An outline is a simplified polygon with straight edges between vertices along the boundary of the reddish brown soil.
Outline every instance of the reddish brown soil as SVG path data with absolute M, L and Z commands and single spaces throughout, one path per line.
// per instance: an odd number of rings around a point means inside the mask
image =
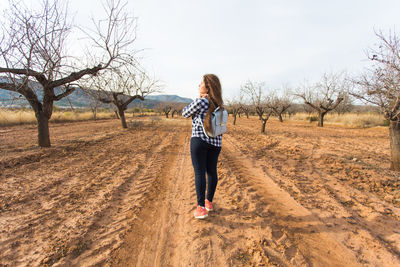
M 192 215 L 197 201 L 189 150 L 190 132 L 190 121 L 181 119 L 164 119 L 160 121 L 136 118 L 135 127 L 123 130 L 118 120 L 70 123 L 51 125 L 52 148 L 41 149 L 36 146 L 36 128 L 32 126 L 18 126 L 0 129 L 0 266 L 36 266 L 40 265 L 73 266 L 111 265 L 116 266 L 400 266 L 400 175 L 389 170 L 390 151 L 387 128 L 351 129 L 328 125 L 322 129 L 307 123 L 289 121 L 282 123 L 273 120 L 268 122 L 266 135 L 259 134 L 260 122 L 254 118 L 242 118 L 223 136 L 223 146 L 218 166 L 219 182 L 214 201 L 215 209 L 206 220 L 195 220 Z

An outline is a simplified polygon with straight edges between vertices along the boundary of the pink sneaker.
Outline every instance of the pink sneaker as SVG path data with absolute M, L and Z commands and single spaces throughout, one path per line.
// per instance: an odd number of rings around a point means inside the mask
M 197 208 L 194 213 L 194 217 L 197 219 L 203 219 L 207 217 L 208 215 L 208 214 L 207 210 L 203 207 L 199 206 L 197 206 Z
M 211 202 L 206 199 L 205 202 L 205 207 L 207 211 L 213 211 L 213 206 L 212 202 Z

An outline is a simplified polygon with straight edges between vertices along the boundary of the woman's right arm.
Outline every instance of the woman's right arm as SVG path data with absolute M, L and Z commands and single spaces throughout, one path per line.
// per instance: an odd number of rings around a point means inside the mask
M 188 105 L 183 109 L 182 114 L 183 117 L 187 118 L 197 113 L 203 109 L 205 109 L 207 108 L 207 104 L 205 98 L 196 98 L 193 102 Z

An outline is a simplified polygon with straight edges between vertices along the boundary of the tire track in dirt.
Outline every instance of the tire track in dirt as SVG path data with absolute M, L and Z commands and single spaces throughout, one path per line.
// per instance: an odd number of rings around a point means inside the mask
M 62 183 L 48 191 L 45 185 L 39 185 L 40 190 L 32 193 L 32 199 L 20 205 L 13 205 L 9 211 L 0 212 L 1 217 L 0 224 L 4 226 L 0 236 L 0 263 L 11 262 L 15 265 L 23 264 L 38 265 L 40 261 L 43 264 L 61 264 L 67 257 L 72 262 L 99 262 L 104 261 L 107 257 L 108 253 L 118 245 L 132 217 L 132 210 L 138 207 L 154 176 L 153 171 L 144 171 L 160 166 L 159 159 L 168 150 L 167 145 L 174 138 L 171 130 L 163 129 L 158 132 L 157 138 L 148 134 L 149 128 L 142 131 L 130 130 L 121 135 L 117 134 L 114 138 L 85 147 L 86 151 L 72 152 L 68 155 L 74 158 L 73 162 L 82 161 L 81 165 L 72 165 L 73 169 L 67 169 L 63 171 L 56 171 L 58 163 L 47 165 L 46 172 L 53 169 Z M 29 174 L 31 179 L 40 177 L 40 171 L 36 170 Z M 87 160 L 87 155 L 95 155 L 96 161 Z M 99 240 L 98 244 L 93 245 L 93 240 Z M 153 154 L 161 154 L 153 160 Z M 54 180 L 49 177 L 49 181 Z
M 356 255 L 358 262 L 362 264 L 384 264 L 395 265 L 399 264 L 399 255 L 396 235 L 396 231 L 399 227 L 399 222 L 396 218 L 396 208 L 388 205 L 369 192 L 362 192 L 345 184 L 341 183 L 339 179 L 329 173 L 329 169 L 322 165 L 318 160 L 319 154 L 314 154 L 314 148 L 308 151 L 304 149 L 308 142 L 298 148 L 296 141 L 296 150 L 285 142 L 273 150 L 267 150 L 261 156 L 254 153 L 253 143 L 247 148 L 242 145 L 239 149 L 243 151 L 247 150 L 246 154 L 254 160 L 259 161 L 263 171 L 267 174 L 278 184 L 304 206 L 319 216 L 320 220 L 325 223 L 328 231 L 333 232 L 340 241 Z M 285 151 L 289 152 L 286 159 L 281 157 Z M 238 136 L 236 132 L 232 132 L 234 137 Z M 272 137 L 263 136 L 268 140 Z
M 241 148 L 237 146 L 238 142 L 230 136 L 228 134 L 225 138 L 225 148 L 231 153 L 227 153 L 229 161 L 234 163 L 234 166 L 239 166 L 234 171 L 244 177 L 245 183 L 256 191 L 260 197 L 269 207 L 269 216 L 271 220 L 271 224 L 276 228 L 276 237 L 280 237 L 284 232 L 288 242 L 287 247 L 301 255 L 304 260 L 303 264 L 315 266 L 353 266 L 357 265 L 355 257 L 342 245 L 338 242 L 335 238 L 326 228 L 318 216 L 312 213 L 292 198 L 287 192 L 282 190 L 273 180 L 254 159 L 250 159 L 241 153 Z M 281 258 L 285 260 L 283 251 L 280 251 Z M 290 262 L 290 258 L 285 259 Z M 268 240 L 267 244 L 272 241 Z
M 176 211 L 173 207 L 180 202 L 176 191 L 171 191 L 167 189 L 173 185 L 177 186 L 179 184 L 182 172 L 182 160 L 186 160 L 183 155 L 182 148 L 186 148 L 185 144 L 187 139 L 188 134 L 180 131 L 177 131 L 181 133 L 172 141 L 168 151 L 164 153 L 168 156 L 160 162 L 162 166 L 154 175 L 155 177 L 153 183 L 155 186 L 146 196 L 145 203 L 141 211 L 139 211 L 137 218 L 129 231 L 122 246 L 114 252 L 113 261 L 113 265 L 120 266 L 167 266 L 165 262 L 171 246 L 171 238 L 176 230 Z
M 271 170 L 263 167 L 264 172 L 274 179 L 274 181 L 278 181 L 281 187 L 286 189 L 301 203 L 311 211 L 318 215 L 319 219 L 327 226 L 326 230 L 335 234 L 337 239 L 341 241 L 347 247 L 352 250 L 361 264 L 382 263 L 389 261 L 395 264 L 399 261 L 393 256 L 397 254 L 391 241 L 382 239 L 382 236 L 388 236 L 392 229 L 396 229 L 395 225 L 399 223 L 394 220 L 385 220 L 383 226 L 387 226 L 393 224 L 388 228 L 378 228 L 376 223 L 370 223 L 363 218 L 368 217 L 380 216 L 375 213 L 366 211 L 364 206 L 363 213 L 368 215 L 359 216 L 356 210 L 357 206 L 363 205 L 357 201 L 349 199 L 346 188 L 342 186 L 343 192 L 335 182 L 335 189 L 329 185 L 331 181 L 327 181 L 322 189 L 317 182 L 309 180 L 314 176 L 309 177 L 299 174 L 293 178 L 297 180 L 293 183 L 282 183 L 280 174 L 271 175 Z M 275 165 L 271 162 L 272 169 Z M 372 195 L 370 199 L 375 199 Z
M 253 165 L 235 146 L 232 138 L 224 137 L 224 144 L 219 163 L 219 183 L 214 201 L 216 210 L 209 213 L 207 220 L 194 220 L 193 213 L 196 203 L 195 186 L 188 148 L 189 138 L 185 137 L 181 150 L 171 162 L 175 167 L 167 167 L 164 171 L 161 193 L 152 196 L 146 207 L 132 227 L 132 232 L 128 234 L 123 245 L 113 256 L 113 266 L 231 266 L 259 264 L 285 266 L 342 266 L 356 263 L 356 259 L 328 233 L 323 231 L 320 220 L 296 202 L 285 192 L 281 190 L 262 172 L 261 168 Z
M 124 135 L 118 134 L 113 137 L 109 136 L 92 141 L 85 142 L 84 145 L 74 146 L 66 150 L 58 148 L 47 153 L 48 155 L 43 159 L 39 154 L 40 162 L 33 162 L 29 161 L 25 163 L 15 171 L 15 169 L 7 170 L 2 175 L 7 181 L 7 187 L 4 188 L 2 202 L 8 205 L 5 207 L 0 207 L 0 211 L 19 207 L 13 207 L 13 205 L 26 205 L 26 202 L 38 197 L 38 195 L 46 196 L 50 194 L 60 186 L 68 187 L 71 183 L 87 176 L 81 174 L 89 170 L 94 175 L 96 171 L 99 173 L 103 172 L 103 166 L 107 166 L 114 160 L 105 156 L 109 152 L 105 150 L 101 151 L 92 148 L 108 142 L 109 146 L 116 146 L 115 141 L 119 138 L 124 138 Z M 36 185 L 37 179 L 52 181 L 48 183 L 41 182 L 36 188 L 32 185 Z M 23 184 L 17 179 L 22 176 L 25 176 Z M 62 179 L 54 179 L 54 173 L 57 173 L 57 177 Z M 69 166 L 75 166 L 73 173 Z M 15 188 L 16 182 L 20 188 Z M 40 167 L 44 165 L 48 168 Z M 85 155 L 82 158 L 81 154 Z M 25 187 L 22 190 L 21 186 Z M 19 194 L 13 193 L 18 192 Z
M 396 247 L 396 239 L 392 236 L 400 226 L 399 217 L 390 208 L 378 198 L 374 195 L 368 192 L 363 192 L 353 187 L 351 189 L 340 184 L 335 177 L 315 166 L 314 161 L 315 155 L 312 153 L 309 157 L 310 160 L 304 163 L 309 167 L 302 170 L 303 174 L 307 173 L 307 168 L 311 173 L 315 172 L 319 177 L 324 177 L 324 188 L 318 194 L 328 195 L 335 201 L 336 206 L 339 206 L 343 213 L 348 214 L 344 217 L 339 215 L 338 207 L 334 213 L 345 220 L 341 224 L 346 230 L 355 234 L 359 234 L 363 240 L 362 243 L 366 245 L 371 251 L 379 249 L 379 254 L 392 258 L 392 264 L 396 264 L 400 259 L 400 247 Z M 371 261 L 361 254 L 370 254 L 369 257 L 374 258 L 376 253 L 368 253 L 361 245 L 355 245 L 352 241 L 352 237 L 347 236 L 345 244 L 356 252 L 358 260 L 362 263 L 370 263 Z M 374 203 L 374 207 L 365 205 L 366 200 Z M 332 216 L 325 221 L 331 226 Z M 309 175 L 305 178 L 312 183 Z M 375 218 L 371 221 L 367 218 Z M 397 257 L 397 260 L 391 257 L 393 256 Z M 325 199 L 320 202 L 327 202 Z M 335 210 L 335 208 L 330 208 L 330 210 Z M 338 225 L 338 221 L 333 223 Z M 318 195 L 313 197 L 317 199 Z M 358 246 L 358 250 L 354 247 Z
M 71 228 L 77 228 L 73 225 L 69 225 L 69 221 L 74 219 L 77 214 L 83 214 L 83 211 L 76 207 L 79 202 L 83 201 L 82 194 L 77 194 L 82 189 L 86 188 L 86 183 L 91 184 L 97 180 L 96 184 L 101 184 L 96 174 L 93 175 L 86 173 L 87 178 L 80 180 L 78 179 L 84 175 L 80 174 L 73 175 L 72 179 L 67 175 L 65 176 L 61 174 L 62 188 L 54 188 L 56 192 L 41 192 L 43 191 L 33 192 L 31 201 L 24 203 L 21 207 L 15 206 L 12 211 L 17 212 L 22 209 L 23 216 L 13 216 L 13 220 L 17 220 L 18 224 L 17 228 L 9 231 L 8 235 L 18 239 L 18 244 L 14 245 L 17 247 L 21 244 L 25 243 L 29 243 L 29 239 L 36 233 L 45 232 L 52 232 L 52 236 L 42 237 L 46 239 L 40 240 L 40 245 L 34 249 L 28 249 L 35 253 L 44 250 L 48 253 L 52 253 L 51 249 L 53 240 L 57 240 L 57 235 L 65 235 L 66 227 Z M 23 251 L 22 255 L 36 258 L 28 251 Z M 116 173 L 121 164 L 110 167 Z M 103 168 L 107 168 L 107 161 L 99 161 L 103 164 Z M 62 209 L 63 216 L 61 218 L 58 214 L 58 209 Z M 2 248 L 7 248 L 7 242 L 2 243 Z M 27 214 L 23 214 L 25 209 L 32 211 Z M 38 176 L 31 175 L 32 178 L 37 178 L 41 174 L 35 174 Z M 19 256 L 19 260 L 26 262 L 23 257 Z M 90 212 L 84 216 L 90 217 Z M 67 230 L 70 236 L 72 230 Z M 13 253 L 17 258 L 19 253 Z M 60 189 L 66 191 L 60 193 Z M 10 224 L 9 219 L 6 224 Z M 51 182 L 51 177 L 48 178 Z M 61 230 L 65 233 L 60 233 Z M 27 237 L 27 232 L 30 233 Z
M 48 163 L 48 168 L 44 169 L 28 170 L 29 174 L 28 181 L 24 181 L 25 184 L 31 182 L 36 178 L 42 179 L 47 176 L 49 181 L 54 180 L 54 182 L 48 183 L 41 183 L 39 187 L 35 188 L 29 188 L 30 193 L 24 194 L 25 190 L 21 190 L 23 197 L 21 198 L 15 195 L 11 195 L 18 200 L 14 202 L 9 198 L 4 200 L 11 209 L 28 209 L 32 202 L 38 202 L 43 204 L 38 208 L 43 208 L 49 210 L 54 206 L 63 207 L 66 203 L 70 204 L 77 201 L 82 201 L 90 195 L 87 191 L 95 192 L 91 188 L 96 185 L 101 185 L 106 176 L 102 175 L 106 166 L 108 172 L 115 172 L 120 169 L 122 164 L 129 155 L 123 155 L 124 158 L 117 165 L 115 159 L 106 157 L 107 151 L 100 152 L 95 148 L 85 147 L 87 153 L 79 152 L 85 156 L 94 154 L 93 161 L 83 160 L 82 157 L 73 159 L 73 161 L 83 161 L 83 163 L 78 165 L 73 172 L 68 168 L 62 171 L 57 171 L 59 162 Z M 115 148 L 119 148 L 116 141 L 122 137 L 118 134 L 112 142 L 106 144 Z M 30 220 L 26 222 L 30 227 L 35 226 L 35 216 L 29 216 Z M 58 194 L 59 187 L 70 189 L 67 194 Z M 52 179 L 50 173 L 56 173 L 60 179 Z M 76 166 L 67 161 L 63 167 Z M 100 166 L 97 171 L 94 171 L 93 165 Z M 67 155 L 72 158 L 77 154 Z M 86 175 L 90 169 L 90 175 Z M 9 190 L 10 194 L 14 191 Z M 12 204 L 21 204 L 16 206 Z
M 216 210 L 208 215 L 208 219 L 198 221 L 193 218 L 193 212 L 196 205 L 196 198 L 193 169 L 191 163 L 189 148 L 190 138 L 188 132 L 180 137 L 178 144 L 173 153 L 177 155 L 170 161 L 171 165 L 164 170 L 162 191 L 152 197 L 144 211 L 139 216 L 139 220 L 132 227 L 132 232 L 128 235 L 122 248 L 115 253 L 113 265 L 121 266 L 228 266 L 232 264 L 234 256 L 240 254 L 239 248 L 242 240 L 247 240 L 248 236 L 244 231 L 255 230 L 258 224 L 266 225 L 262 215 L 244 211 L 240 212 L 232 207 L 232 192 L 227 192 L 228 188 L 237 187 L 237 180 L 232 176 L 227 176 L 224 170 L 220 171 L 220 181 L 229 178 L 229 182 L 225 181 L 217 190 L 214 202 Z M 262 211 L 259 204 L 255 213 Z M 224 168 L 220 163 L 220 169 Z M 248 220 L 255 217 L 253 221 Z
M 114 139 L 119 135 L 124 135 L 124 133 L 113 132 L 115 133 L 100 134 L 90 137 L 92 139 L 80 140 L 76 140 L 70 141 L 66 144 L 60 146 L 40 149 L 36 147 L 26 154 L 21 156 L 17 154 L 16 156 L 12 157 L 9 156 L 5 159 L 0 160 L 1 169 L 5 169 L 14 168 L 22 165 L 26 168 L 36 169 L 36 164 L 40 162 L 42 163 L 53 162 L 57 158 L 61 159 L 67 154 L 72 154 L 70 153 L 78 154 L 83 149 L 89 146 L 97 145 L 108 141 Z M 38 149 L 42 150 L 38 154 Z M 21 149 L 22 150 L 18 152 L 23 152 L 25 150 Z
M 214 201 L 216 211 L 209 213 L 209 217 L 205 220 L 194 220 L 193 213 L 196 203 L 196 198 L 193 169 L 191 163 L 189 148 L 190 135 L 184 134 L 178 143 L 181 148 L 174 150 L 176 157 L 170 161 L 170 166 L 166 167 L 161 178 L 164 177 L 162 190 L 148 200 L 148 205 L 139 216 L 139 220 L 132 226 L 132 231 L 125 240 L 123 247 L 116 252 L 113 258 L 113 265 L 118 266 L 235 266 L 244 259 L 241 249 L 243 243 L 252 242 L 256 239 L 250 237 L 260 235 L 260 229 L 269 228 L 268 207 L 263 203 L 256 202 L 245 207 L 238 205 L 241 200 L 249 198 L 258 199 L 254 189 L 243 187 L 240 193 L 237 189 L 241 185 L 234 173 L 227 165 L 226 157 L 222 155 L 219 165 L 220 184 L 217 188 L 217 192 Z M 286 259 L 279 257 L 277 253 L 272 250 L 268 252 L 270 256 L 270 262 L 277 262 L 284 266 L 290 266 Z M 291 248 L 288 252 L 294 262 L 303 262 L 300 256 Z M 287 242 L 285 238 L 270 229 L 269 233 L 281 238 L 280 242 Z M 278 241 L 275 245 L 277 247 L 282 244 Z
M 321 140 L 309 143 L 293 144 L 283 139 L 256 134 L 250 128 L 225 134 L 218 168 L 219 182 L 214 200 L 215 209 L 206 220 L 195 220 L 192 215 L 196 205 L 194 177 L 189 150 L 190 131 L 189 124 L 168 120 L 157 126 L 148 125 L 142 130 L 133 130 L 112 136 L 111 122 L 102 126 L 111 136 L 103 142 L 95 142 L 100 136 L 81 132 L 74 148 L 63 153 L 63 146 L 57 149 L 54 158 L 66 160 L 72 167 L 63 169 L 61 162 L 52 163 L 49 156 L 39 162 L 25 165 L 32 186 L 22 184 L 24 172 L 11 168 L 9 174 L 14 170 L 21 181 L 15 180 L 12 188 L 8 187 L 5 193 L 12 204 L 5 210 L 0 210 L 0 265 L 27 265 L 52 264 L 56 266 L 96 266 L 101 265 L 132 266 L 325 266 L 398 265 L 399 261 L 391 249 L 396 249 L 395 235 L 389 236 L 387 230 L 396 230 L 398 222 L 395 209 L 392 214 L 385 210 L 388 206 L 377 198 L 375 194 L 352 190 L 349 185 L 338 180 L 338 174 L 324 170 L 326 162 L 339 162 L 331 155 L 320 154 Z M 96 125 L 82 124 L 88 132 L 93 133 Z M 43 163 L 48 168 L 42 171 L 34 167 Z M 294 133 L 290 135 L 297 140 L 304 137 Z M 28 190 L 34 190 L 28 198 L 25 194 Z M 374 229 L 375 224 L 380 226 L 387 229 Z M 17 202 L 21 195 L 26 201 Z M 1 180 L 11 178 L 0 175 Z M 52 173 L 59 175 L 53 178 Z
M 8 127 L 10 134 L 4 140 L 0 139 L 0 147 L 4 147 L 0 156 L 0 170 L 20 166 L 28 166 L 39 162 L 46 163 L 48 159 L 51 163 L 55 157 L 62 158 L 66 153 L 70 154 L 77 150 L 78 151 L 87 145 L 91 145 L 113 139 L 116 135 L 125 134 L 118 131 L 118 127 L 110 128 L 110 124 L 115 124 L 115 121 L 97 121 L 72 123 L 50 124 L 50 130 L 52 137 L 52 147 L 43 149 L 38 147 L 36 142 L 37 136 L 37 128 L 32 126 L 18 126 Z M 68 128 L 68 134 L 64 131 Z M 87 131 L 90 131 L 89 136 Z
M 149 187 L 154 185 L 157 174 L 163 167 L 166 160 L 165 155 L 169 153 L 169 149 L 174 138 L 175 133 L 169 132 L 160 135 L 157 144 L 152 146 L 145 153 L 140 160 L 141 164 L 135 173 L 131 173 L 127 168 L 124 175 L 119 174 L 118 176 L 123 182 L 113 189 L 110 193 L 110 197 L 100 204 L 103 209 L 97 213 L 92 223 L 88 228 L 88 231 L 77 240 L 73 241 L 72 244 L 84 244 L 91 242 L 91 247 L 87 249 L 78 258 L 76 254 L 62 260 L 61 264 L 86 266 L 100 264 L 105 264 L 109 259 L 109 255 L 113 249 L 118 248 L 122 241 L 121 237 L 126 233 L 122 229 L 128 229 L 130 223 L 136 218 L 135 213 L 140 210 L 150 189 Z M 96 240 L 102 241 L 98 245 Z M 106 227 L 109 225 L 115 225 L 111 227 Z M 119 232 L 119 235 L 115 234 Z

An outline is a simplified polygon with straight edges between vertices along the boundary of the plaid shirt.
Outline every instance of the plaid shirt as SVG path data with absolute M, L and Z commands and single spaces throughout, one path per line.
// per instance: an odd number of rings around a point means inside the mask
M 204 141 L 210 144 L 218 147 L 222 147 L 222 135 L 217 136 L 214 138 L 210 137 L 205 134 L 203 129 L 202 122 L 203 122 L 209 107 L 209 103 L 207 98 L 196 98 L 193 102 L 188 105 L 183 109 L 182 114 L 183 117 L 187 118 L 191 116 L 192 118 L 192 137 L 200 137 Z

